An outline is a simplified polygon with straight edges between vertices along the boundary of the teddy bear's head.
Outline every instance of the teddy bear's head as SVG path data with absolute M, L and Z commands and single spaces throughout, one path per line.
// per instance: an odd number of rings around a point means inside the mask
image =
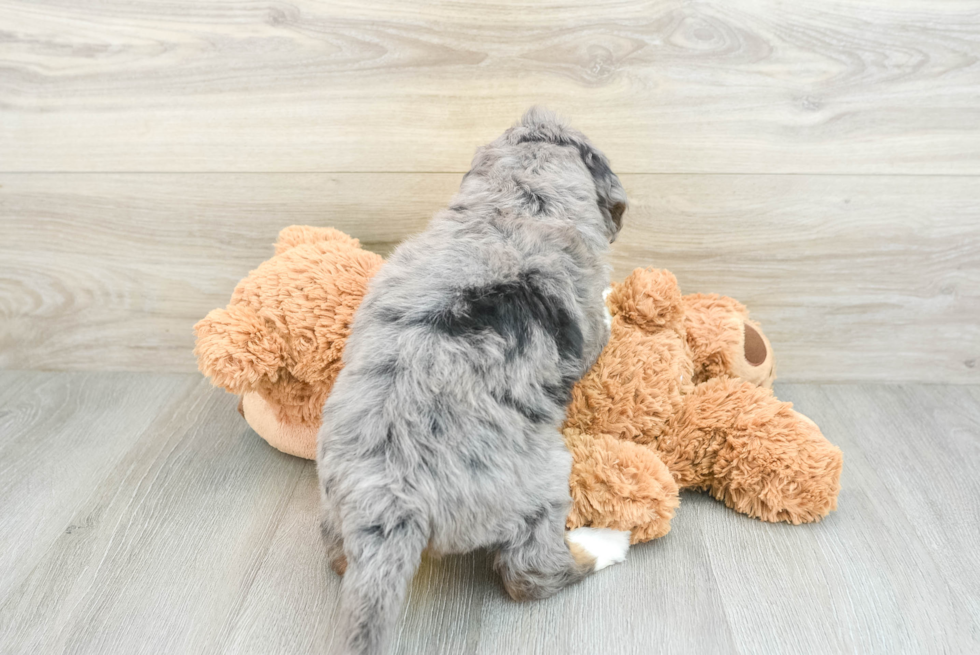
M 691 392 L 694 386 L 716 377 L 740 378 L 755 385 L 770 387 L 775 376 L 772 352 L 768 341 L 757 324 L 749 320 L 746 308 L 733 299 L 712 294 L 682 295 L 675 276 L 665 269 L 635 269 L 621 284 L 614 284 L 607 298 L 607 306 L 612 317 L 610 341 L 594 367 L 576 386 L 568 413 L 568 426 L 588 432 L 611 434 L 640 443 L 651 443 L 659 439 L 680 407 L 683 396 Z
M 243 396 L 243 413 L 275 409 L 275 421 L 266 416 L 263 420 L 301 426 L 315 432 L 325 400 L 342 365 L 341 358 L 355 312 L 363 298 L 369 281 L 384 262 L 380 256 L 361 249 L 358 241 L 334 229 L 296 226 L 281 231 L 274 257 L 260 265 L 237 285 L 227 308 L 214 310 L 195 326 L 197 341 L 195 349 L 200 370 L 216 385 Z
M 775 369 L 771 346 L 760 326 L 749 318 L 746 307 L 732 298 L 715 294 L 694 294 L 682 296 L 675 276 L 667 271 L 653 268 L 637 269 L 620 284 L 614 286 L 607 300 L 610 313 L 636 329 L 649 334 L 675 333 L 687 342 L 693 371 L 693 382 L 697 384 L 719 376 L 737 377 L 759 386 L 770 388 L 775 378 Z
M 775 364 L 770 343 L 758 324 L 749 319 L 746 307 L 732 298 L 715 294 L 694 294 L 684 296 L 684 319 L 687 338 L 694 364 L 694 379 L 697 384 L 720 376 L 736 377 L 761 387 L 771 388 L 775 377 Z

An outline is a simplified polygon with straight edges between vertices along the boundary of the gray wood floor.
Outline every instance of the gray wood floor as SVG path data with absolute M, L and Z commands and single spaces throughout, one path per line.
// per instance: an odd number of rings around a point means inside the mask
M 802 653 L 980 652 L 980 386 L 780 385 L 777 392 L 819 423 L 846 454 L 839 510 L 820 524 L 799 527 L 765 524 L 735 514 L 708 498 L 688 493 L 667 538 L 632 549 L 628 560 L 547 601 L 516 605 L 504 595 L 483 553 L 424 562 L 414 582 L 394 651 L 400 653 Z M 191 374 L 5 372 L 0 372 L 0 650 L 4 653 L 307 653 L 333 650 L 339 580 L 327 569 L 316 531 L 316 485 L 313 465 L 269 449 L 234 412 L 235 399 Z

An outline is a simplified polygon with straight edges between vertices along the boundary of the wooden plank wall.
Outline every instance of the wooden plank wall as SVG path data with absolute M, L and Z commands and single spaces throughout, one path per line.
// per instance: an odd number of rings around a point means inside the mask
M 749 304 L 774 344 L 782 380 L 979 381 L 980 369 L 980 3 L 936 0 L 644 2 L 394 2 L 151 0 L 0 0 L 0 368 L 191 371 L 192 323 L 213 307 L 224 305 L 236 281 L 269 255 L 277 230 L 292 223 L 336 225 L 383 253 L 420 228 L 454 191 L 476 146 L 492 139 L 535 102 L 557 109 L 607 151 L 633 203 L 612 258 L 617 277 L 640 265 L 673 269 L 685 290 L 726 292 Z

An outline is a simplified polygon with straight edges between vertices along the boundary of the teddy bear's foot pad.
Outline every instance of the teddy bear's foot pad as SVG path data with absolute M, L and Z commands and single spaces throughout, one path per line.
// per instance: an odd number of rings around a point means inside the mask
M 630 531 L 619 531 L 606 528 L 597 528 L 581 527 L 567 533 L 566 537 L 569 542 L 577 545 L 589 553 L 595 560 L 594 571 L 598 571 L 611 565 L 623 562 L 626 557 L 630 541 Z

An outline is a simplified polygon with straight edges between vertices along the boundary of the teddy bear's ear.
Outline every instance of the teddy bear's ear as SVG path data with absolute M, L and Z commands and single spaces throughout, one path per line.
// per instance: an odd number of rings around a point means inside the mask
M 254 389 L 263 377 L 275 381 L 286 360 L 287 345 L 280 335 L 264 320 L 249 307 L 242 305 L 230 305 L 225 309 L 215 309 L 194 326 L 197 339 L 194 351 L 198 361 L 199 370 L 210 378 L 214 385 L 223 387 L 233 393 L 240 394 Z
M 615 285 L 607 300 L 610 311 L 613 316 L 620 316 L 627 321 L 647 331 L 652 331 L 667 328 L 683 331 L 683 311 L 680 291 L 675 276 L 668 271 L 662 269 L 648 268 L 634 270 L 621 284 Z
M 275 249 L 276 254 L 278 255 L 300 245 L 328 241 L 336 241 L 346 243 L 355 248 L 360 248 L 359 241 L 334 228 L 321 228 L 297 225 L 284 228 L 279 234 Z

